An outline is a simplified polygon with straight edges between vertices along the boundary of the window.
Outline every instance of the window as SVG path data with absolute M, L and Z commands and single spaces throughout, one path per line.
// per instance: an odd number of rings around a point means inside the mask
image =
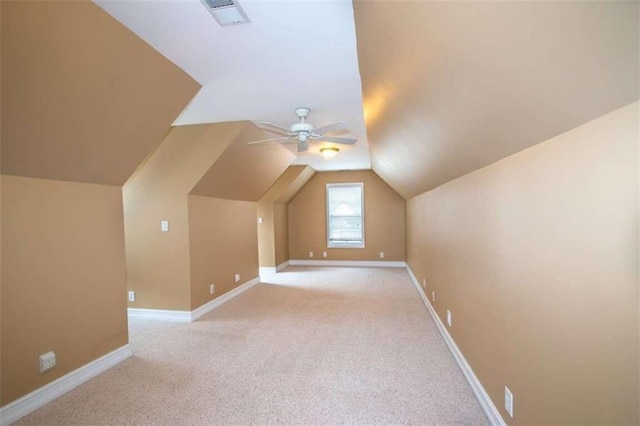
M 363 183 L 346 183 L 342 184 L 327 184 L 327 243 L 329 248 L 364 248 L 364 242 L 363 199 Z

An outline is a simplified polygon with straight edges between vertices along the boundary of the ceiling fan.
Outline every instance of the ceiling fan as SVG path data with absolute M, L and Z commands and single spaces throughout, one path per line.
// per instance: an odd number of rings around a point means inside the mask
M 309 142 L 327 142 L 339 144 L 354 145 L 358 139 L 325 135 L 328 133 L 348 131 L 347 124 L 342 121 L 336 122 L 322 127 L 316 128 L 310 123 L 305 121 L 309 114 L 311 109 L 304 107 L 295 109 L 295 113 L 301 121 L 292 125 L 289 129 L 270 122 L 256 122 L 257 126 L 266 131 L 280 135 L 281 137 L 249 142 L 248 145 L 285 144 L 297 144 L 297 152 L 304 152 L 308 150 Z

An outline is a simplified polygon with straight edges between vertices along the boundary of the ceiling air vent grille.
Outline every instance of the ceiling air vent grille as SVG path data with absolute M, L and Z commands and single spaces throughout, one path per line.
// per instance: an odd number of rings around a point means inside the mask
M 226 7 L 235 6 L 235 4 L 233 0 L 204 0 L 204 1 L 210 8 L 215 9 L 223 7 Z
M 238 25 L 250 22 L 246 14 L 236 0 L 200 0 L 215 19 L 219 25 L 224 26 Z

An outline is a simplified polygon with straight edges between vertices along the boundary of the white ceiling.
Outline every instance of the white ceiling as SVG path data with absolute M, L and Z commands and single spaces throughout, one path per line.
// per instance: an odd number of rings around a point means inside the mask
M 297 120 L 293 109 L 302 106 L 311 108 L 310 122 L 318 127 L 340 120 L 346 121 L 358 143 L 353 146 L 340 146 L 341 153 L 333 160 L 324 160 L 317 151 L 324 144 L 313 144 L 308 154 L 299 155 L 293 164 L 308 164 L 318 170 L 365 169 L 371 165 L 363 115 L 361 83 L 358 66 L 353 8 L 351 0 L 325 1 L 277 1 L 239 0 L 251 23 L 237 26 L 220 27 L 199 0 L 144 1 L 140 0 L 93 0 L 101 7 L 204 86 L 173 124 L 180 125 L 245 120 L 274 122 L 287 127 Z

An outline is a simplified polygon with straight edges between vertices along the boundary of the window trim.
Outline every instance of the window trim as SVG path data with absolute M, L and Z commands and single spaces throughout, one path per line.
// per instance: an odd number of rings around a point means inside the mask
M 326 186 L 325 197 L 326 213 L 325 217 L 326 221 L 326 238 L 327 248 L 365 248 L 365 209 L 364 203 L 365 201 L 364 186 L 363 182 L 350 182 L 348 183 L 327 183 Z M 361 215 L 361 227 L 362 235 L 361 244 L 338 244 L 330 242 L 330 222 L 329 199 L 329 190 L 333 187 L 360 187 L 361 191 L 361 201 L 360 205 Z

